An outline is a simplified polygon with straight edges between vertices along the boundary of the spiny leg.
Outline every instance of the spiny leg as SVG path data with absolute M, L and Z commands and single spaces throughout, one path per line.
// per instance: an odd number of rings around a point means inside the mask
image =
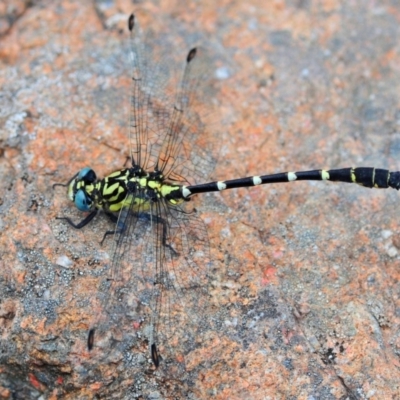
M 67 221 L 69 225 L 70 225 L 76 229 L 80 229 L 84 227 L 90 223 L 97 214 L 98 211 L 96 210 L 92 212 L 86 217 L 78 223 L 77 224 L 73 222 L 70 218 L 66 217 L 56 217 L 57 220 L 63 220 Z
M 124 228 L 119 228 L 121 229 L 113 230 L 109 230 L 105 232 L 101 241 L 100 244 L 102 246 L 107 236 L 116 234 L 123 233 L 124 232 Z M 112 222 L 118 225 L 118 217 L 114 214 L 107 212 L 106 213 L 106 214 Z
M 171 245 L 167 243 L 167 221 L 163 218 L 159 216 L 148 213 L 140 213 L 139 218 L 141 218 L 149 221 L 153 221 L 162 225 L 162 243 L 164 247 L 168 248 L 172 252 L 174 256 L 178 256 L 179 254 Z M 103 245 L 104 241 L 108 235 L 121 234 L 126 231 L 126 226 L 124 222 L 118 222 L 118 218 L 115 214 L 107 213 L 108 217 L 110 218 L 112 222 L 117 223 L 117 229 L 115 230 L 106 231 L 101 241 L 101 245 Z

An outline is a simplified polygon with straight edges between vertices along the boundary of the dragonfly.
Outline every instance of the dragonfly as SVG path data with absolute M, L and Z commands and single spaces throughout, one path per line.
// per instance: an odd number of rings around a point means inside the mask
M 137 33 L 134 13 L 128 19 L 132 57 L 132 89 L 130 106 L 129 143 L 129 166 L 119 169 L 100 179 L 92 168 L 84 167 L 66 183 L 53 185 L 67 187 L 68 198 L 79 210 L 89 214 L 78 223 L 67 217 L 57 217 L 77 229 L 85 228 L 101 212 L 107 215 L 113 223 L 113 229 L 105 232 L 102 243 L 108 236 L 113 236 L 113 248 L 107 284 L 102 294 L 102 303 L 108 318 L 115 326 L 122 326 L 124 319 L 136 326 L 148 321 L 147 333 L 149 353 L 155 368 L 159 367 L 169 348 L 182 348 L 179 360 L 189 351 L 196 347 L 197 337 L 207 322 L 206 311 L 208 302 L 209 268 L 212 262 L 207 230 L 191 201 L 195 195 L 238 188 L 298 181 L 324 181 L 353 183 L 368 188 L 400 188 L 400 173 L 373 167 L 353 167 L 337 169 L 320 169 L 264 174 L 226 180 L 212 181 L 207 180 L 215 165 L 213 154 L 215 143 L 206 140 L 207 126 L 200 111 L 205 103 L 206 83 L 210 78 L 210 63 L 202 48 L 192 48 L 187 54 L 181 78 L 173 95 L 165 71 L 145 50 Z M 94 347 L 95 329 L 91 327 L 88 338 L 89 351 Z

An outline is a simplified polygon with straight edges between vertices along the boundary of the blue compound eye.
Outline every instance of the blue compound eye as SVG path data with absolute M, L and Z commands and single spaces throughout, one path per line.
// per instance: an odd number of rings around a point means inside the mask
M 76 192 L 74 202 L 76 207 L 81 211 L 90 211 L 92 207 L 92 200 L 88 194 L 87 194 L 84 190 L 80 189 Z
M 85 167 L 79 173 L 77 177 L 77 180 L 82 180 L 86 183 L 92 183 L 96 181 L 96 175 L 94 171 L 91 168 Z

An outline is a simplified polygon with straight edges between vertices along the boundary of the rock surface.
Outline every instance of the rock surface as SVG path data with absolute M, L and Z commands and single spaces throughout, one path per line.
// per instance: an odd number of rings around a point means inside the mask
M 132 328 L 133 346 L 106 352 L 107 332 L 95 332 L 93 351 L 87 351 L 87 334 L 96 315 L 101 312 L 97 299 L 112 247 L 98 244 L 111 223 L 101 216 L 94 223 L 78 232 L 55 218 L 62 214 L 80 218 L 60 188 L 52 189 L 53 183 L 66 182 L 82 167 L 90 165 L 102 176 L 123 165 L 128 146 L 126 122 L 129 114 L 129 71 L 123 60 L 128 58 L 126 20 L 131 11 L 137 13 L 144 32 L 151 31 L 155 38 L 154 46 L 170 46 L 171 56 L 179 61 L 191 46 L 200 44 L 218 54 L 215 75 L 221 86 L 214 100 L 218 105 L 219 135 L 214 140 L 220 158 L 213 177 L 220 180 L 250 175 L 328 167 L 373 166 L 395 170 L 400 168 L 399 100 L 400 86 L 400 6 L 393 1 L 366 2 L 250 1 L 201 2 L 186 5 L 168 0 L 140 4 L 134 10 L 130 1 L 84 2 L 59 0 L 51 2 L 4 2 L 0 7 L 0 213 L 0 399 L 182 398 L 217 399 L 386 399 L 400 398 L 400 256 L 400 229 L 397 217 L 399 194 L 392 190 L 369 190 L 356 185 L 300 182 L 198 196 L 194 202 L 208 229 L 213 266 L 209 292 L 213 311 L 202 342 L 187 355 L 185 373 L 172 379 L 164 370 L 155 371 L 148 357 L 145 340 Z

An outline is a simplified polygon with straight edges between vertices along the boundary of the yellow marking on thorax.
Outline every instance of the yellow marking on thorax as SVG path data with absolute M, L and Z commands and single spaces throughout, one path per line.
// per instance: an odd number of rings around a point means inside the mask
M 162 186 L 160 182 L 152 180 L 150 180 L 147 182 L 147 186 L 159 192 L 161 191 L 163 186 Z
M 150 208 L 150 201 L 131 195 L 129 195 L 123 200 L 118 203 L 112 204 L 109 207 L 109 211 L 114 212 L 119 212 L 122 208 L 126 208 L 131 207 L 132 203 L 133 205 L 134 206 L 130 209 L 135 212 L 141 211 L 148 211 Z
M 120 183 L 116 182 L 113 184 L 109 185 L 107 181 L 103 189 L 103 195 L 109 195 L 113 192 L 118 188 L 120 188 Z
M 147 185 L 147 177 L 143 177 L 145 178 L 141 178 L 138 180 L 138 184 L 142 187 L 146 187 Z
M 160 186 L 160 190 L 161 196 L 165 198 L 167 196 L 171 194 L 172 192 L 181 190 L 180 189 L 180 186 L 176 185 L 171 185 L 165 184 Z M 174 205 L 180 204 L 184 202 L 184 199 L 178 198 L 180 199 L 168 199 L 169 202 Z

